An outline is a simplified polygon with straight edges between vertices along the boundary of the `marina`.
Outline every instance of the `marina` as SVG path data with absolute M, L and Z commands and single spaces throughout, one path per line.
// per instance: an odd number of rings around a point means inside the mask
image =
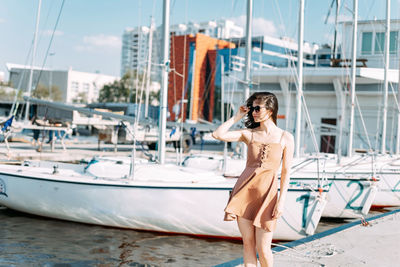
M 133 28 L 125 28 L 122 37 L 104 36 L 81 36 L 86 48 L 75 44 L 75 51 L 89 53 L 97 46 L 120 48 L 120 76 L 66 69 L 55 71 L 50 60 L 55 54 L 53 39 L 64 38 L 58 28 L 62 12 L 68 17 L 71 10 L 63 11 L 65 0 L 61 0 L 45 54 L 42 66 L 38 68 L 37 57 L 42 36 L 41 5 L 48 9 L 47 22 L 52 8 L 46 1 L 38 0 L 34 35 L 25 64 L 6 63 L 8 82 L 0 75 L 0 218 L 3 224 L 0 234 L 0 266 L 241 266 L 258 261 L 263 267 L 273 262 L 270 249 L 272 239 L 275 266 L 391 266 L 396 262 L 400 220 L 400 41 L 400 20 L 391 16 L 391 1 L 387 0 L 384 13 L 371 17 L 356 0 L 348 3 L 332 0 L 323 27 L 317 23 L 308 28 L 330 28 L 331 32 L 317 43 L 305 41 L 305 22 L 310 20 L 307 9 L 317 10 L 316 5 L 306 6 L 304 0 L 293 3 L 274 3 L 275 7 L 256 19 L 265 4 L 250 0 L 232 3 L 231 11 L 240 12 L 241 19 L 217 19 L 199 23 L 174 24 L 182 11 L 179 3 L 168 0 L 154 1 L 149 27 L 143 25 L 141 3 L 136 9 L 140 22 Z M 279 37 L 274 30 L 267 34 L 256 33 L 257 29 L 274 28 L 279 20 Z M 290 27 L 282 22 L 281 7 L 291 16 Z M 285 27 L 292 28 L 296 36 L 289 36 Z M 275 22 L 266 20 L 266 16 L 275 17 Z M 6 22 L 0 14 L 0 23 Z
M 24 262 L 55 264 L 80 264 L 84 266 L 96 266 L 117 264 L 139 266 L 180 266 L 188 264 L 195 266 L 217 266 L 225 261 L 240 265 L 240 260 L 236 257 L 241 254 L 241 240 L 236 241 L 223 239 L 210 239 L 198 238 L 190 236 L 172 235 L 156 232 L 142 232 L 61 221 L 28 215 L 8 209 L 2 207 L 1 212 L 2 221 L 5 223 L 3 229 L 4 236 L 2 248 L 7 251 L 7 256 L 3 258 L 1 263 L 5 265 L 12 264 L 17 265 Z M 52 153 L 50 145 L 46 145 L 40 153 L 29 143 L 11 142 L 11 153 L 16 157 L 12 161 L 16 163 L 18 159 L 33 160 L 47 160 L 59 157 L 59 161 L 80 161 L 86 158 L 87 162 L 95 155 L 99 153 L 108 157 L 125 157 L 131 153 L 129 146 L 119 145 L 116 153 L 112 144 L 101 144 L 102 151 L 98 151 L 96 140 L 82 138 L 81 142 L 73 141 L 67 141 L 67 153 L 63 152 L 61 146 Z M 322 218 L 315 232 L 317 235 L 329 229 L 334 229 L 354 220 L 358 223 L 359 219 L 336 219 Z M 205 144 L 202 151 L 199 145 L 194 146 L 192 153 L 197 155 L 213 153 L 220 153 L 223 144 Z M 370 211 L 366 218 L 375 216 L 379 214 L 391 214 L 390 209 Z M 175 157 L 174 147 L 167 147 L 167 155 L 171 158 Z M 3 161 L 7 161 L 6 149 L 4 146 L 0 152 Z M 82 244 L 89 244 L 96 241 L 97 247 L 83 248 Z M 214 257 L 209 257 L 205 260 L 203 255 L 208 255 L 212 251 L 219 251 Z M 278 260 L 276 266 L 286 266 L 287 262 Z M 307 245 L 303 247 L 300 253 L 307 254 Z M 60 242 L 59 248 L 53 248 L 54 242 Z M 298 264 L 309 264 L 308 260 L 303 260 Z M 47 228 L 46 235 L 38 234 Z M 65 235 L 57 232 L 64 228 Z M 54 236 L 60 236 L 58 241 L 54 241 Z M 278 242 L 285 246 L 292 243 Z M 194 247 L 198 252 L 191 253 Z M 170 246 L 178 242 L 179 246 Z M 21 246 L 27 249 L 21 251 Z M 236 265 L 221 265 L 225 266 L 238 266 Z M 83 254 L 86 260 L 82 261 Z M 284 255 L 282 259 L 288 259 Z

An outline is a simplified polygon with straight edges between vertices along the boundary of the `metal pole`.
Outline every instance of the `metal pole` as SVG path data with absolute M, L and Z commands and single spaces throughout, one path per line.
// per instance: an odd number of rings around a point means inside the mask
M 251 79 L 250 76 L 251 61 L 252 39 L 252 11 L 253 1 L 251 0 L 247 0 L 247 5 L 246 26 L 246 40 L 245 61 L 245 73 L 244 82 L 245 80 L 244 101 L 245 101 L 249 98 L 250 94 Z M 247 158 L 247 154 L 246 145 L 242 142 L 241 149 L 241 157 L 243 158 Z
M 169 38 L 170 40 L 169 31 L 169 24 L 170 4 L 170 0 L 164 0 L 163 13 L 163 19 L 162 30 L 163 28 L 162 36 L 163 40 L 162 53 L 162 82 L 160 98 L 160 104 L 159 133 L 160 133 L 158 141 L 159 163 L 164 165 L 165 161 L 165 137 L 166 131 L 167 109 L 168 86 L 169 64 Z
M 224 57 L 222 56 L 220 57 L 221 63 L 221 123 L 224 123 L 225 119 L 224 98 L 224 93 L 225 95 L 224 88 Z M 227 165 L 227 157 L 228 153 L 227 142 L 224 142 L 223 159 L 223 165 L 222 170 L 223 174 L 225 174 Z
M 225 113 L 224 106 L 224 73 L 224 57 L 222 56 L 220 57 L 221 63 L 221 123 L 223 123 L 225 119 L 225 116 L 224 111 Z
M 297 100 L 297 104 L 296 133 L 296 137 L 295 156 L 298 157 L 300 156 L 300 145 L 301 131 L 302 127 L 301 120 L 302 105 L 301 103 L 303 92 L 303 53 L 304 31 L 304 0 L 300 0 L 299 14 L 299 18 L 298 51 L 298 81 Z
M 356 71 L 356 49 L 357 41 L 358 11 L 358 0 L 353 0 L 353 34 L 352 51 L 352 55 L 351 78 L 351 102 L 350 121 L 349 138 L 348 151 L 347 155 L 350 157 L 352 156 L 353 144 L 354 118 L 355 96 Z
M 36 23 L 33 41 L 33 48 L 32 52 L 31 65 L 29 78 L 28 87 L 28 96 L 31 96 L 32 86 L 32 81 L 34 62 L 36 53 L 37 37 L 38 30 L 40 18 L 41 0 L 39 0 L 37 14 Z M 29 120 L 29 108 L 30 104 L 28 100 L 26 103 L 25 117 L 25 121 Z
M 388 78 L 389 60 L 390 38 L 390 0 L 386 0 L 386 21 L 385 42 L 385 60 L 384 79 L 383 112 L 382 133 L 381 149 L 381 153 L 384 154 L 386 153 L 386 133 L 387 117 L 388 95 Z
M 397 122 L 398 120 L 397 127 L 396 145 L 396 154 L 400 154 L 400 111 L 398 108 Z M 398 103 L 400 103 L 400 61 L 399 63 L 399 70 L 398 87 Z
M 193 115 L 194 95 L 195 81 L 195 77 L 196 71 L 195 73 L 196 59 L 196 50 L 193 51 L 192 68 L 191 86 L 190 97 L 189 114 L 189 119 L 192 120 L 193 120 Z
M 152 17 L 151 19 L 151 23 L 149 33 L 149 37 L 148 58 L 146 75 L 146 87 L 145 106 L 145 118 L 149 117 L 148 116 L 149 97 L 150 91 L 150 84 L 151 70 L 152 50 L 152 44 L 154 25 L 154 21 Z
M 247 11 L 246 32 L 246 42 L 245 63 L 245 75 L 244 79 L 246 84 L 244 97 L 246 101 L 249 98 L 250 94 L 250 86 L 251 82 L 250 77 L 251 59 L 252 39 L 252 0 L 247 0 Z
M 53 64 L 52 60 L 51 60 L 50 59 L 51 66 L 49 76 L 49 99 L 52 100 L 52 78 L 53 68 Z M 49 55 L 51 58 L 52 59 L 52 55 L 53 56 L 56 54 L 54 53 L 50 53 Z
M 337 57 L 337 32 L 338 20 L 338 16 L 340 4 L 340 0 L 336 0 L 336 6 L 335 23 L 334 39 L 333 48 L 333 58 L 336 59 Z

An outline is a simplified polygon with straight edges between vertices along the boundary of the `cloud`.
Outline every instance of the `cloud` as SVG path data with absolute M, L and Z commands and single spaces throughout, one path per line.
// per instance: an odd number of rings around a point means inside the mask
M 76 45 L 75 47 L 74 45 L 74 49 L 80 52 L 87 51 L 93 51 L 93 47 L 89 46 L 80 45 Z
M 51 36 L 53 34 L 53 30 L 44 30 L 43 33 L 43 35 L 47 36 Z M 56 30 L 54 33 L 54 36 L 60 36 L 64 35 L 64 32 Z
M 253 36 L 267 35 L 270 36 L 276 36 L 277 32 L 277 28 L 273 22 L 269 20 L 267 20 L 263 18 L 253 18 L 252 33 Z M 236 25 L 241 26 L 244 30 L 245 32 L 246 24 L 246 17 L 247 16 L 243 15 L 238 17 L 232 18 L 230 18 Z
M 3 23 L 7 22 L 6 21 L 4 18 L 0 18 L 0 24 Z
M 101 49 L 120 49 L 122 44 L 120 37 L 111 35 L 98 34 L 100 35 L 85 36 L 83 37 L 82 44 L 77 45 L 73 48 L 80 52 L 87 51 L 85 52 L 90 52 Z
M 84 36 L 83 39 L 83 43 L 86 45 L 96 47 L 118 48 L 120 48 L 122 43 L 120 37 L 111 35 L 98 34 L 100 35 L 88 36 Z

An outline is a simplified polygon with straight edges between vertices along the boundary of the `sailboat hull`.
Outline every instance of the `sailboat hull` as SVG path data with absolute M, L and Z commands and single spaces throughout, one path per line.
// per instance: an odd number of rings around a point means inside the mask
M 344 178 L 333 178 L 322 181 L 330 187 L 327 198 L 328 202 L 323 212 L 322 217 L 335 218 L 358 218 L 367 215 L 378 192 L 377 181 L 374 181 L 360 177 L 347 178 L 343 177 Z M 291 179 L 292 183 L 307 183 L 313 185 L 313 187 L 317 187 L 318 180 L 312 177 L 316 173 L 311 173 L 308 178 L 304 178 L 292 177 Z M 296 173 L 306 177 L 307 174 Z
M 224 209 L 233 185 L 231 182 L 223 183 L 173 183 L 120 180 L 107 180 L 70 175 L 69 177 L 57 173 L 53 174 L 49 168 L 37 168 L 42 171 L 32 171 L 32 167 L 14 166 L 7 166 L 7 170 L 0 170 L 0 204 L 15 210 L 42 216 L 77 222 L 133 229 L 218 237 L 239 238 L 240 234 L 237 228 L 236 222 L 223 222 Z M 285 214 L 278 222 L 277 228 L 274 234 L 274 239 L 285 240 L 294 240 L 314 233 L 322 213 L 325 204 L 324 195 L 301 188 L 291 188 L 288 194 Z
M 400 174 L 398 170 L 392 173 L 388 172 L 377 172 L 377 176 L 380 180 L 379 185 L 379 189 L 376 195 L 375 199 L 373 203 L 373 207 L 381 207 L 400 206 Z

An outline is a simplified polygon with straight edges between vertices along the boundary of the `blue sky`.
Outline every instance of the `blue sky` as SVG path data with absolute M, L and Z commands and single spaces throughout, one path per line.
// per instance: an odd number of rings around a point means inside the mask
M 58 27 L 50 51 L 52 55 L 46 60 L 46 67 L 52 67 L 58 69 L 66 69 L 70 67 L 79 71 L 96 72 L 111 75 L 119 75 L 120 69 L 121 37 L 125 28 L 141 25 L 149 25 L 151 15 L 155 18 L 156 25 L 160 25 L 162 12 L 162 0 L 65 0 Z M 32 42 L 38 4 L 38 0 L 0 0 L 0 71 L 4 72 L 8 78 L 5 63 L 30 64 L 28 55 Z M 171 0 L 171 24 L 205 21 L 222 18 L 233 19 L 237 24 L 245 25 L 246 0 Z M 254 0 L 254 16 L 253 35 L 267 34 L 278 37 L 285 36 L 297 39 L 298 0 Z M 331 0 L 305 0 L 305 40 L 309 42 L 322 43 L 328 43 L 332 40 L 333 32 L 333 19 L 326 26 L 324 22 Z M 39 66 L 43 65 L 44 56 L 49 44 L 50 37 L 60 10 L 62 0 L 42 0 L 36 61 L 35 65 Z M 359 0 L 359 19 L 385 19 L 385 0 Z M 351 19 L 352 0 L 342 0 L 341 19 L 346 20 Z M 392 19 L 399 18 L 400 11 L 399 6 L 400 0 L 392 0 Z

